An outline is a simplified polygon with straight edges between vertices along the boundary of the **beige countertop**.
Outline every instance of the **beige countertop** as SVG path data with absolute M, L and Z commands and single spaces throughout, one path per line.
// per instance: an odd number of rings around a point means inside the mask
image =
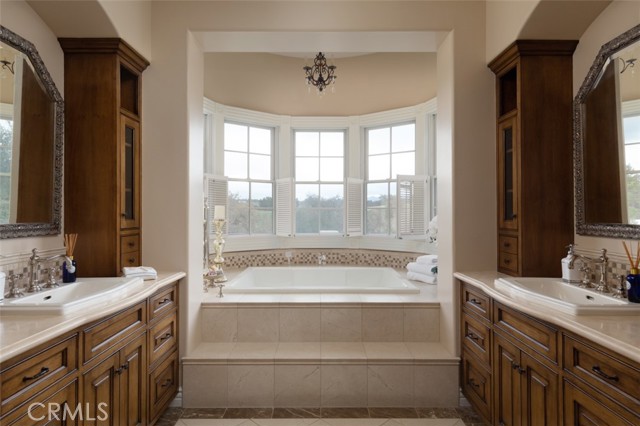
M 640 316 L 632 315 L 606 316 L 576 316 L 567 314 L 541 304 L 514 299 L 496 290 L 494 283 L 495 279 L 509 276 L 493 271 L 484 271 L 480 272 L 458 272 L 453 275 L 458 279 L 481 289 L 488 295 L 499 302 L 550 323 L 558 326 L 601 345 L 637 362 L 640 362 Z
M 9 315 L 3 314 L 0 318 L 0 362 L 4 362 L 10 358 L 78 327 L 123 309 L 147 298 L 160 288 L 187 276 L 184 272 L 163 272 L 158 274 L 158 279 L 146 281 L 141 289 L 125 298 L 94 307 L 89 312 L 85 311 L 76 312 L 66 315 Z

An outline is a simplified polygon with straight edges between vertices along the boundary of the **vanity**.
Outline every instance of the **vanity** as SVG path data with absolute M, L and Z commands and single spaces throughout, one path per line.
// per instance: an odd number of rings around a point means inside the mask
M 501 273 L 457 273 L 460 298 L 461 383 L 462 392 L 489 425 L 588 425 L 630 426 L 640 424 L 640 338 L 638 334 L 638 315 L 601 316 L 595 315 L 570 315 L 542 305 L 508 296 L 496 288 L 495 280 L 507 277 Z
M 0 325 L 2 339 L 0 357 L 0 421 L 4 425 L 31 425 L 36 420 L 49 416 L 50 410 L 67 410 L 67 424 L 91 424 L 92 420 L 111 425 L 153 425 L 176 395 L 179 386 L 178 329 L 179 302 L 178 298 L 179 282 L 185 273 L 159 274 L 158 280 L 145 282 L 142 288 L 124 299 L 68 315 L 3 315 Z

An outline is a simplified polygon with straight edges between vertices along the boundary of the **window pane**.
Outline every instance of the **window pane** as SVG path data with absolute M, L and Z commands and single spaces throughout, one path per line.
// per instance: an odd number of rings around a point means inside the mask
M 304 132 L 297 131 L 295 134 L 295 156 L 319 156 L 319 132 Z
M 339 235 L 343 233 L 343 211 L 340 209 L 333 209 L 329 210 L 324 210 L 320 211 L 320 233 L 325 234 L 337 234 Z
M 271 152 L 271 130 L 261 128 L 251 127 L 249 130 L 249 150 L 251 153 L 264 154 L 269 155 Z
M 366 216 L 366 232 L 369 234 L 388 234 L 388 210 L 385 208 L 368 208 Z
M 318 158 L 296 158 L 295 171 L 295 177 L 297 181 L 319 181 L 319 163 Z
M 228 230 L 229 234 L 245 234 L 249 233 L 249 182 L 234 182 L 230 181 L 228 184 L 229 197 L 228 195 Z
M 273 234 L 273 210 L 251 209 L 251 234 Z
M 251 183 L 251 190 L 252 206 L 262 208 L 266 208 L 273 209 L 273 187 L 271 183 L 257 183 L 253 182 L 255 183 Z
M 298 208 L 296 211 L 296 233 L 319 233 L 319 210 L 302 208 Z
M 320 207 L 327 208 L 342 208 L 344 203 L 344 185 L 321 184 L 320 187 Z
M 382 128 L 380 129 L 373 129 L 368 131 L 368 155 L 386 153 L 390 152 L 390 128 Z
M 397 234 L 397 209 L 395 208 L 391 208 L 390 211 L 390 227 L 389 234 L 393 235 Z
M 384 207 L 388 206 L 388 183 L 367 183 L 367 207 Z
M 392 178 L 395 179 L 398 174 L 405 175 L 411 175 L 415 174 L 415 153 L 413 152 L 406 153 L 392 154 Z
M 320 145 L 320 156 L 327 156 L 342 157 L 344 154 L 344 132 L 323 132 L 320 136 L 321 140 Z
M 225 175 L 230 178 L 243 179 L 247 179 L 247 154 L 232 152 L 225 151 L 224 156 L 224 161 Z
M 265 180 L 271 180 L 271 160 L 270 156 L 266 155 L 254 154 L 250 154 L 249 157 L 250 164 L 249 167 L 249 175 L 250 179 Z
M 624 138 L 626 142 L 636 142 L 640 141 L 640 116 L 634 116 L 630 117 L 625 117 L 623 120 Z
M 240 125 L 228 123 L 224 123 L 224 146 L 225 150 L 243 151 L 247 152 L 247 136 L 248 138 L 247 126 Z
M 320 158 L 320 180 L 323 181 L 335 182 L 344 180 L 344 163 L 342 158 Z
M 315 184 L 296 184 L 296 207 L 301 208 L 318 207 L 319 203 L 319 185 Z
M 369 156 L 368 163 L 368 180 L 384 180 L 390 178 L 390 155 L 378 155 L 374 156 Z
M 627 168 L 631 168 L 631 170 L 636 171 L 640 171 L 640 144 L 636 144 L 630 145 L 625 146 L 625 161 Z
M 392 128 L 392 152 L 409 151 L 415 151 L 415 124 L 409 124 L 400 126 L 396 126 Z

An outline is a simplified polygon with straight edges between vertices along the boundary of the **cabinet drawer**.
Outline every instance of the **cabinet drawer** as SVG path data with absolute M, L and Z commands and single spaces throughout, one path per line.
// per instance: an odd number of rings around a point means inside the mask
M 461 386 L 464 394 L 473 404 L 473 405 L 487 421 L 491 418 L 491 375 L 488 371 L 481 367 L 480 361 L 476 359 L 467 351 L 463 349 L 462 356 L 462 381 Z
M 177 307 L 177 286 L 174 284 L 169 287 L 161 289 L 149 298 L 149 305 L 150 313 L 149 320 L 151 323 L 152 320 Z
M 508 253 L 503 251 L 499 251 L 498 258 L 499 270 L 507 272 L 516 273 L 518 272 L 518 258 L 517 254 Z
M 558 330 L 532 317 L 506 307 L 498 303 L 494 303 L 494 323 L 496 328 L 505 331 L 506 334 L 522 343 L 529 348 L 549 359 L 554 363 L 558 363 L 558 358 L 559 334 Z
M 14 426 L 52 425 L 59 424 L 67 426 L 80 425 L 82 420 L 82 414 L 76 413 L 75 417 L 72 415 L 78 406 L 79 401 L 79 390 L 78 379 L 74 378 L 71 382 L 65 384 L 68 380 L 61 383 L 48 389 L 37 397 L 30 400 L 29 402 L 2 419 L 1 425 Z M 57 419 L 52 415 L 52 422 L 47 422 L 50 414 L 49 409 L 54 409 L 57 407 L 61 407 L 57 413 L 52 412 L 51 414 L 58 414 L 60 419 L 63 415 L 62 411 L 65 406 L 73 413 L 67 414 L 65 421 L 60 422 L 56 422 Z
M 633 411 L 640 413 L 640 366 L 621 360 L 619 356 L 612 356 L 605 351 L 581 342 L 565 335 L 564 340 L 563 365 L 565 370 L 583 380 L 603 393 L 610 396 Z
M 160 416 L 168 404 L 176 394 L 178 386 L 178 353 L 176 351 L 156 368 L 149 376 L 149 385 L 148 389 L 149 399 L 149 413 L 151 423 Z
M 170 352 L 177 347 L 177 318 L 175 314 L 173 315 L 168 315 L 157 322 L 154 326 L 150 328 L 148 335 L 149 342 L 148 345 L 150 351 L 149 364 L 152 365 L 165 354 Z
M 499 251 L 506 253 L 514 254 L 518 255 L 518 238 L 516 237 L 507 236 L 503 235 L 499 235 Z
M 491 335 L 490 328 L 469 314 L 463 313 L 462 320 L 462 340 L 465 348 L 477 355 L 480 360 L 486 363 L 487 368 L 489 368 L 491 357 L 491 344 L 490 337 Z
M 635 410 L 635 414 L 624 409 L 622 407 L 598 392 L 587 391 L 565 379 L 563 386 L 564 425 L 614 426 L 636 426 L 640 424 L 640 417 Z
M 121 237 L 121 253 L 125 253 L 138 252 L 140 248 L 140 235 L 130 235 Z
M 462 305 L 465 310 L 472 312 L 488 320 L 491 320 L 490 298 L 480 290 L 466 283 L 463 283 L 462 292 Z
M 140 266 L 140 255 L 139 251 L 134 251 L 136 252 L 122 253 L 121 254 L 121 268 L 127 267 L 131 267 Z
M 0 384 L 1 403 L 0 416 L 5 414 L 64 377 L 78 369 L 78 336 L 74 335 L 62 341 L 37 352 L 26 358 L 21 358 L 19 362 L 3 370 L 0 374 Z
M 101 353 L 113 347 L 121 342 L 126 338 L 143 329 L 146 324 L 146 302 L 142 302 L 132 307 L 109 317 L 85 329 L 83 333 L 83 349 L 84 347 L 83 359 L 85 363 Z

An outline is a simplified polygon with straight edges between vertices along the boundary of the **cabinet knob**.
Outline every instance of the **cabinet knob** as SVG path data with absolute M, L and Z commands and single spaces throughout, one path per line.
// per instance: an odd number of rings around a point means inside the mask
M 134 247 L 135 245 L 136 244 L 132 241 L 129 241 L 128 243 L 128 247 Z
M 132 257 L 128 259 L 129 264 L 134 264 L 135 262 L 135 258 Z

